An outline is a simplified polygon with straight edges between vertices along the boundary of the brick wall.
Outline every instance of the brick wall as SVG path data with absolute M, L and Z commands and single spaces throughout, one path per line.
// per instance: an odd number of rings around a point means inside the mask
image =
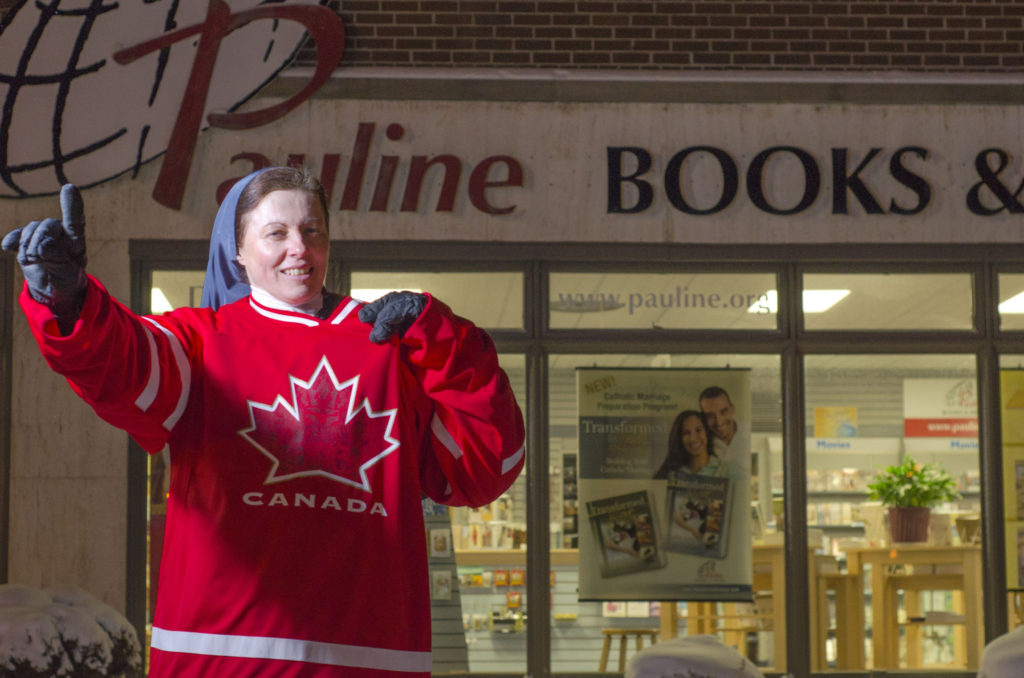
M 362 66 L 686 70 L 743 70 L 1015 72 L 1024 66 L 1024 0 L 955 2 L 948 0 L 830 2 L 790 1 L 536 0 L 342 0 L 339 8 L 347 29 L 347 48 L 342 65 Z M 313 64 L 313 52 L 303 50 L 302 62 Z
M 909 1 L 862 0 L 858 2 L 754 0 L 692 2 L 669 0 L 329 0 L 346 22 L 347 46 L 343 66 L 687 70 L 798 70 L 821 71 L 1018 72 L 1024 69 L 1024 0 L 992 1 L 913 0 Z M 312 46 L 300 52 L 300 63 L 315 63 Z M 0 14 L 16 1 L 0 0 Z

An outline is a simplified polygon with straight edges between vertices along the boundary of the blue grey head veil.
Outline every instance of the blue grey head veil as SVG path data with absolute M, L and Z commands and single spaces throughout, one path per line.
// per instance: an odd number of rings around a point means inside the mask
M 237 248 L 235 229 L 237 203 L 242 192 L 253 178 L 268 168 L 256 171 L 237 181 L 228 192 L 221 204 L 215 219 L 210 241 L 208 264 L 202 292 L 201 305 L 215 310 L 222 306 L 246 297 L 250 294 L 250 287 L 245 281 L 243 268 L 237 261 Z

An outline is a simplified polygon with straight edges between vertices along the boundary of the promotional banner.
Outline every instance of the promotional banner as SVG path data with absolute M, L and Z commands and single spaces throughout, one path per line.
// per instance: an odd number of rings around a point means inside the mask
M 940 438 L 957 437 L 978 438 L 977 399 L 976 380 L 964 378 L 908 378 L 903 381 L 904 433 L 905 438 L 919 438 L 923 437 Z
M 1000 373 L 1002 416 L 1004 518 L 1006 534 L 1007 586 L 1009 590 L 1024 591 L 1024 369 L 1003 369 Z
M 836 438 L 857 437 L 858 411 L 856 407 L 814 407 L 814 438 Z
M 593 367 L 577 369 L 579 432 L 579 596 L 581 600 L 750 601 L 752 597 L 752 553 L 750 531 L 750 374 L 746 369 L 625 369 Z

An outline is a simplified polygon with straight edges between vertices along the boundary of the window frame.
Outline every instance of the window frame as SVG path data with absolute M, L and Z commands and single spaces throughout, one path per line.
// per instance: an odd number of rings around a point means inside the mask
M 332 250 L 331 288 L 347 292 L 351 270 L 453 271 L 466 270 L 518 270 L 524 274 L 524 329 L 490 332 L 499 351 L 526 355 L 528 468 L 529 477 L 545 477 L 548 465 L 547 356 L 562 353 L 760 353 L 780 356 L 782 392 L 784 489 L 790 509 L 786 515 L 786 581 L 808 581 L 806 546 L 806 464 L 803 380 L 804 356 L 818 354 L 967 353 L 975 356 L 979 391 L 979 466 L 983 486 L 1000 487 L 1002 472 L 997 450 L 1002 450 L 999 423 L 999 354 L 1024 352 L 1024 331 L 998 330 L 998 272 L 1023 272 L 1024 246 L 843 244 L 843 262 L 836 262 L 836 245 L 687 245 L 683 244 L 382 241 L 336 242 Z M 571 330 L 548 328 L 548 275 L 553 271 L 671 271 L 683 265 L 688 270 L 774 272 L 778 283 L 778 327 L 773 330 Z M 971 274 L 974 310 L 973 327 L 966 330 L 805 330 L 800 311 L 803 273 L 871 273 L 880 272 L 965 272 Z M 131 241 L 133 310 L 148 309 L 148 272 L 154 269 L 205 269 L 207 243 L 199 241 Z M 983 534 L 999 537 L 983 539 L 984 599 L 1006 601 L 1005 546 L 1002 541 L 1003 508 L 1000 493 L 990 492 L 982 495 Z M 787 589 L 787 670 L 795 675 L 810 675 L 808 588 L 790 585 Z M 544 573 L 549 567 L 547 483 L 528 484 L 527 569 Z M 527 628 L 527 674 L 550 676 L 550 612 L 546 605 L 534 605 Z M 984 606 L 986 640 L 1008 630 L 1006 605 Z M 548 596 L 546 577 L 527 577 L 527 597 L 542 601 Z M 129 468 L 129 488 L 144 486 L 146 466 Z M 137 599 L 138 574 L 129 569 L 129 600 Z M 139 533 L 130 521 L 129 552 L 138 548 Z M 129 553 L 130 568 L 139 566 Z

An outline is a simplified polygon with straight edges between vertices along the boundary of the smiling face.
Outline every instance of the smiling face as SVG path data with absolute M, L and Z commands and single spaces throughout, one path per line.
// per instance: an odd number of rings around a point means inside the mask
M 682 425 L 681 436 L 683 447 L 689 455 L 692 463 L 701 460 L 705 461 L 708 453 L 708 444 L 707 431 L 704 424 L 698 416 L 690 416 L 685 419 Z
M 730 443 L 736 430 L 735 415 L 735 409 L 728 396 L 723 394 L 713 398 L 700 399 L 700 408 L 704 413 L 710 428 L 716 437 L 721 438 L 726 444 Z
M 245 268 L 246 276 L 251 284 L 264 290 L 280 301 L 295 306 L 300 306 L 321 292 L 325 278 L 328 258 L 329 240 L 322 208 L 313 195 L 305 191 L 290 189 L 270 191 L 243 219 L 243 236 L 240 242 L 237 260 Z

